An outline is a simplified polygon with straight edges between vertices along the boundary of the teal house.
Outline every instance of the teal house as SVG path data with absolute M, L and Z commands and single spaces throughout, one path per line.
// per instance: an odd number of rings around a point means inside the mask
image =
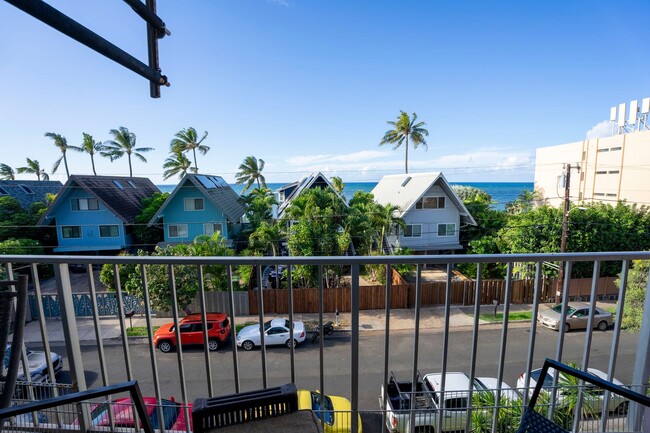
M 245 212 L 245 207 L 240 197 L 221 176 L 217 176 L 188 173 L 184 176 L 165 202 L 149 222 L 149 226 L 159 225 L 164 228 L 164 240 L 166 244 L 185 243 L 192 242 L 198 235 L 206 235 L 210 236 L 219 231 L 228 242 L 241 230 L 241 219 Z
M 54 201 L 39 221 L 40 226 L 55 226 L 57 235 L 57 247 L 53 249 L 55 253 L 101 254 L 134 249 L 134 239 L 132 232 L 136 217 L 141 211 L 141 202 L 143 198 L 149 197 L 160 191 L 149 179 L 132 177 L 96 176 L 72 175 L 60 191 Z

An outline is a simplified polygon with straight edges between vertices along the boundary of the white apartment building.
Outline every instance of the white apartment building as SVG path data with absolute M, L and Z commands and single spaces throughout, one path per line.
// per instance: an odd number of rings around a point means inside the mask
M 540 196 L 543 203 L 547 203 L 555 207 L 561 206 L 564 196 L 564 164 L 571 164 L 570 189 L 571 202 L 578 205 L 595 202 L 615 203 L 624 200 L 629 204 L 650 205 L 650 129 L 598 139 L 593 139 L 561 145 L 538 148 L 536 154 L 534 189 Z

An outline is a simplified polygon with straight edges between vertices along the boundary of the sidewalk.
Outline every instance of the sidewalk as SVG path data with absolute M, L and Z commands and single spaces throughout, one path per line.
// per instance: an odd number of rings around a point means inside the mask
M 420 310 L 420 330 L 443 330 L 445 325 L 444 315 L 445 307 L 427 307 Z M 359 328 L 361 332 L 372 331 L 384 331 L 386 327 L 385 310 L 362 310 L 359 316 Z M 414 330 L 415 313 L 414 309 L 395 309 L 391 311 L 389 326 L 391 330 Z M 467 327 L 472 327 L 474 322 L 473 315 L 473 306 L 452 306 L 450 310 L 450 317 L 449 324 L 450 328 Z M 94 322 L 91 318 L 77 317 L 77 330 L 79 339 L 82 344 L 94 344 L 96 340 Z M 120 324 L 118 318 L 100 318 L 100 324 L 101 334 L 104 341 L 119 341 L 121 337 Z M 45 323 L 50 343 L 60 343 L 65 341 L 61 319 L 46 319 Z M 32 321 L 26 325 L 25 334 L 25 343 L 38 345 L 42 343 L 39 321 Z M 319 317 L 317 313 L 296 313 L 293 320 L 305 322 L 308 330 L 316 326 Z M 339 325 L 335 330 L 349 331 L 351 323 L 351 313 L 340 313 L 339 320 Z M 258 316 L 239 316 L 235 318 L 235 324 L 258 323 Z M 146 320 L 144 316 L 137 315 L 131 318 L 134 327 L 146 327 Z M 522 304 L 511 305 L 510 311 L 530 311 L 533 306 Z M 153 325 L 158 326 L 172 322 L 172 318 L 152 318 Z M 323 313 L 323 322 L 330 321 L 336 323 L 335 313 Z M 490 305 L 481 306 L 481 314 L 490 314 L 494 313 L 494 307 Z M 493 327 L 500 327 L 501 323 L 492 323 L 482 320 L 478 320 L 481 325 Z M 511 326 L 528 326 L 529 321 L 513 322 Z M 279 316 L 277 315 L 266 315 L 264 320 Z M 125 319 L 126 327 L 131 326 L 129 319 Z M 540 305 L 540 310 L 550 307 L 547 305 Z M 500 306 L 497 311 L 503 312 Z

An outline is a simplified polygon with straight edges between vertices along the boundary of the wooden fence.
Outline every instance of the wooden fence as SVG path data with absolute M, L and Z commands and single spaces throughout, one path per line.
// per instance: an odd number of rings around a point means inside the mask
M 351 312 L 351 289 L 346 287 L 323 289 L 323 312 Z M 318 313 L 319 309 L 318 288 L 292 290 L 294 313 Z M 360 310 L 384 309 L 386 302 L 385 286 L 361 286 L 359 293 Z M 264 313 L 288 314 L 288 291 L 284 289 L 263 290 Z M 421 284 L 421 306 L 444 306 L 446 298 L 446 282 L 435 282 Z M 411 284 L 391 285 L 390 309 L 410 308 L 415 305 L 415 285 Z M 452 305 L 473 305 L 475 301 L 475 281 L 464 281 L 452 282 L 450 290 L 450 301 Z M 505 280 L 484 280 L 480 292 L 480 304 L 492 304 L 494 299 L 504 303 L 506 285 Z M 534 280 L 517 280 L 512 282 L 512 292 L 511 303 L 532 303 L 534 294 Z M 571 279 L 569 289 L 570 300 L 588 300 L 591 290 L 591 278 Z M 615 277 L 599 278 L 597 285 L 597 298 L 602 299 L 610 299 L 618 294 L 618 289 L 614 283 Z M 540 298 L 542 302 L 550 302 L 555 296 L 556 279 L 543 279 Z M 257 315 L 259 310 L 258 291 L 248 291 L 248 310 L 250 315 Z

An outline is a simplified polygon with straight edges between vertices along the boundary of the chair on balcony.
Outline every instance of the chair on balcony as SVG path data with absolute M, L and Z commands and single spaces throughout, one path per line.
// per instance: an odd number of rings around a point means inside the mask
M 192 410 L 192 417 L 194 433 L 207 433 L 215 431 L 222 433 L 248 433 L 252 432 L 279 433 L 322 433 L 321 423 L 312 410 L 298 410 L 298 401 L 297 390 L 294 384 L 287 384 L 282 386 L 212 398 L 201 398 L 195 400 Z
M 0 359 L 4 360 L 10 332 L 10 328 L 12 317 L 14 318 L 13 335 L 11 342 L 12 349 L 10 354 L 8 367 L 5 372 L 4 362 L 0 368 L 0 381 L 3 384 L 0 396 L 0 409 L 9 407 L 14 393 L 19 369 L 23 344 L 26 315 L 28 280 L 27 275 L 20 275 L 17 281 L 0 281 Z M 15 317 L 13 314 L 14 309 L 14 301 L 16 301 Z M 12 286 L 16 290 L 11 290 Z
M 646 407 L 650 407 L 650 398 L 626 388 L 605 380 L 593 375 L 547 358 L 545 362 L 528 406 L 525 408 L 521 423 L 516 433 L 568 433 L 569 431 L 565 429 L 535 410 L 535 405 L 542 389 L 548 371 L 551 367 L 557 372 L 564 373 L 575 377 L 587 383 L 621 396 Z

